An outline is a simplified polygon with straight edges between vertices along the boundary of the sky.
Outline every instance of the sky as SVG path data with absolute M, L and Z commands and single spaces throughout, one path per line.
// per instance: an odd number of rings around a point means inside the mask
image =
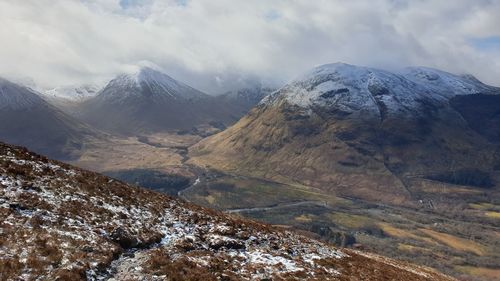
M 107 81 L 118 74 L 133 72 L 142 66 L 154 66 L 177 79 L 209 93 L 216 94 L 261 82 L 266 85 L 279 86 L 315 66 L 328 63 L 339 62 L 394 70 L 407 66 L 429 66 L 456 73 L 470 73 L 486 83 L 500 86 L 500 0 L 252 0 L 0 0 L 0 76 L 36 84 L 40 88 Z

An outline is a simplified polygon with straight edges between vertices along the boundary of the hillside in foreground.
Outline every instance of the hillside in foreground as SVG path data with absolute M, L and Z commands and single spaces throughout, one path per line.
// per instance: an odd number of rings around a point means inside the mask
M 311 239 L 255 222 L 233 218 L 227 215 L 199 207 L 161 194 L 131 186 L 95 173 L 72 167 L 29 152 L 25 149 L 0 143 L 0 280 L 241 280 L 260 279 L 283 280 L 453 280 L 429 269 L 353 250 L 338 249 Z

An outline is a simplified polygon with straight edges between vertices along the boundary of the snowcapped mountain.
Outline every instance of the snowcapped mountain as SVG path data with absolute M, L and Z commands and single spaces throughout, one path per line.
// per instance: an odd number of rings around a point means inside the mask
M 165 74 L 150 68 L 143 68 L 136 73 L 119 75 L 111 81 L 94 97 L 83 103 L 80 109 L 80 115 L 83 120 L 101 129 L 122 134 L 131 134 L 164 131 L 169 130 L 181 130 L 190 129 L 195 126 L 212 122 L 219 122 L 226 123 L 233 120 L 231 108 L 218 102 L 215 98 L 176 80 Z
M 60 99 L 68 101 L 77 102 L 81 102 L 95 96 L 102 89 L 102 85 L 98 84 L 85 84 L 85 85 L 57 87 L 43 92 L 43 96 L 49 99 Z
M 18 85 L 0 77 L 0 110 L 27 110 L 44 104 L 44 102 L 39 96 L 36 92 L 29 88 Z
M 424 67 L 408 67 L 401 71 L 401 73 L 405 78 L 414 82 L 426 88 L 430 92 L 436 95 L 442 95 L 448 98 L 451 98 L 458 95 L 479 94 L 493 94 L 498 93 L 499 88 L 490 86 L 483 83 L 473 76 L 468 74 L 462 75 L 457 75 L 435 69 Z
M 0 250 L 1 280 L 199 280 L 365 280 L 450 281 L 454 279 L 427 268 L 393 260 L 372 254 L 346 249 L 337 249 L 327 244 L 280 229 L 199 207 L 165 195 L 131 186 L 95 173 L 83 170 L 31 153 L 25 149 L 0 143 L 0 222 L 2 237 Z
M 135 73 L 131 74 L 123 74 L 110 81 L 108 84 L 99 95 L 100 98 L 116 103 L 126 102 L 127 99 L 134 98 L 141 98 L 146 97 L 150 99 L 168 100 L 169 99 L 186 99 L 207 98 L 206 94 L 176 80 L 161 72 L 145 66 Z
M 345 114 L 353 114 L 358 118 L 369 118 L 378 117 L 382 119 L 388 114 L 395 116 L 412 115 L 417 116 L 425 113 L 423 108 L 433 105 L 437 107 L 446 105 L 450 98 L 458 95 L 499 93 L 499 89 L 484 84 L 471 76 L 459 76 L 430 68 L 416 67 L 407 68 L 399 73 L 392 73 L 388 71 L 339 63 L 320 66 L 301 76 L 267 98 L 261 103 L 266 104 L 275 103 L 285 100 L 290 104 L 304 108 L 322 107 L 336 110 Z
M 55 88 L 41 92 L 41 97 L 51 104 L 55 106 L 66 113 L 73 116 L 78 117 L 77 111 L 80 105 L 84 102 L 97 95 L 98 92 L 102 89 L 103 85 L 99 84 L 87 84 L 83 85 L 65 86 Z
M 74 156 L 81 149 L 84 140 L 88 137 L 96 135 L 93 131 L 85 125 L 64 113 L 41 98 L 40 94 L 31 89 L 0 78 L 0 140 L 7 141 L 14 144 L 23 145 L 38 152 L 47 154 L 57 158 L 64 159 Z
M 432 180 L 434 184 L 455 184 L 482 188 L 500 186 L 498 170 L 500 166 L 500 89 L 486 85 L 471 76 L 461 76 L 427 68 L 409 68 L 396 73 L 377 69 L 338 63 L 316 67 L 268 96 L 253 110 L 233 126 L 222 132 L 201 141 L 190 150 L 193 163 L 270 179 L 291 183 L 297 182 L 352 197 L 398 204 L 413 202 L 420 197 L 418 191 L 409 192 L 409 188 L 418 188 Z

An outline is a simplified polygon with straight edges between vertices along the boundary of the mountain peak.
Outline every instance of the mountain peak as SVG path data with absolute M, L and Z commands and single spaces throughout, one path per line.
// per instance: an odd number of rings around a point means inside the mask
M 369 72 L 369 68 L 361 66 L 358 66 L 340 62 L 335 63 L 326 64 L 315 67 L 309 71 L 304 74 L 300 79 L 305 79 L 320 75 L 326 75 L 335 73 L 339 75 L 346 76 L 350 76 L 352 77 L 359 74 Z
M 457 95 L 461 95 L 498 92 L 497 88 L 484 84 L 476 78 L 471 75 L 459 75 L 428 67 L 418 66 L 420 67 L 408 67 L 402 70 L 401 73 L 406 79 L 422 85 L 431 91 L 438 92 L 442 95 L 448 97 L 453 97 Z
M 44 104 L 44 102 L 32 89 L 19 85 L 8 80 L 0 77 L 0 109 L 8 108 L 14 110 L 28 109 L 41 104 Z
M 88 84 L 78 85 L 62 86 L 58 87 L 42 92 L 43 96 L 50 99 L 59 99 L 69 101 L 83 101 L 88 99 L 94 96 L 99 92 L 103 85 L 97 83 L 95 84 Z
M 312 69 L 288 84 L 264 100 L 263 103 L 273 103 L 284 99 L 290 103 L 301 107 L 320 106 L 335 107 L 343 111 L 350 112 L 365 110 L 379 111 L 378 107 L 383 103 L 400 112 L 411 110 L 423 99 L 428 100 L 432 103 L 442 103 L 457 95 L 498 92 L 497 88 L 486 85 L 477 80 L 435 69 L 424 67 L 409 67 L 397 72 L 392 72 L 374 68 L 352 65 L 344 63 L 333 63 L 319 66 Z
M 183 83 L 178 81 L 166 74 L 150 67 L 144 67 L 135 72 L 136 73 L 118 75 L 115 79 L 111 80 L 98 96 L 98 98 L 104 98 L 118 102 L 131 97 L 135 98 L 160 99 L 172 98 L 175 99 L 189 99 L 203 97 L 205 94 Z
M 136 73 L 138 74 L 147 75 L 163 75 L 167 76 L 161 69 L 157 68 L 150 67 L 148 66 L 143 66 L 145 67 L 141 67 Z
M 107 86 L 94 97 L 86 101 L 81 108 L 81 116 L 88 123 L 101 129 L 122 134 L 152 132 L 157 132 L 178 129 L 189 129 L 195 126 L 213 121 L 221 121 L 232 120 L 230 111 L 206 94 L 178 81 L 164 73 L 149 67 L 145 67 L 132 74 L 123 74 L 110 81 Z
M 135 75 L 136 80 L 140 83 L 143 82 L 149 83 L 151 82 L 166 85 L 173 85 L 180 84 L 180 82 L 179 82 L 163 72 L 159 70 L 154 69 L 150 67 L 142 67 Z

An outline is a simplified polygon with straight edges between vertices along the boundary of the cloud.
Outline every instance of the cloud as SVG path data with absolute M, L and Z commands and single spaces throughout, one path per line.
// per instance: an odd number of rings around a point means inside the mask
M 316 65 L 338 61 L 391 69 L 409 65 L 425 65 L 459 73 L 468 72 L 491 84 L 500 85 L 500 52 L 498 44 L 488 44 L 487 49 L 481 45 L 500 37 L 500 1 L 486 0 L 470 1 L 466 0 L 446 1 L 416 0 L 362 0 L 352 1 L 330 0 L 277 0 L 273 1 L 219 0 L 204 1 L 200 0 L 22 0 L 2 0 L 0 4 L 0 35 L 2 39 L 0 50 L 0 75 L 30 77 L 44 87 L 109 79 L 120 72 L 129 72 L 146 63 L 158 65 L 172 76 L 208 92 L 216 93 L 240 86 L 259 76 L 267 83 L 281 84 Z

